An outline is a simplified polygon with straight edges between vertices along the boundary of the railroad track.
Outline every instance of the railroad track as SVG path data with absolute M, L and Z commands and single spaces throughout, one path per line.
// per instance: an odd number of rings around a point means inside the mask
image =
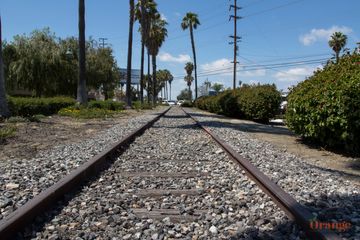
M 326 231 L 311 231 L 309 222 L 313 216 L 302 206 L 246 160 L 242 158 L 228 145 L 189 115 L 177 107 L 164 112 L 100 154 L 96 156 L 48 189 L 5 218 L 0 223 L 0 239 L 10 239 L 21 236 L 26 239 L 170 239 L 208 239 L 279 238 L 291 239 L 298 236 L 320 239 L 340 239 L 335 233 Z M 288 217 L 296 222 L 301 228 L 297 227 Z

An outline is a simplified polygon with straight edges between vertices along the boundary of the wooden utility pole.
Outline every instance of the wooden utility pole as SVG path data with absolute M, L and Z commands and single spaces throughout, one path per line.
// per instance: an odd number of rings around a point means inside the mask
M 231 35 L 230 38 L 234 39 L 232 40 L 234 41 L 229 43 L 234 45 L 234 60 L 232 63 L 234 64 L 233 81 L 233 89 L 237 88 L 236 87 L 236 81 L 237 63 L 238 65 L 237 58 L 237 54 L 238 48 L 237 44 L 239 40 L 240 42 L 241 37 L 238 37 L 237 34 L 237 20 L 240 19 L 241 19 L 241 17 L 237 15 L 237 11 L 241 9 L 241 7 L 238 7 L 237 4 L 237 0 L 234 0 L 234 4 L 232 5 L 230 5 L 229 11 L 231 11 L 231 9 L 234 9 L 234 15 L 230 15 L 229 22 L 232 18 L 234 21 L 234 35 Z

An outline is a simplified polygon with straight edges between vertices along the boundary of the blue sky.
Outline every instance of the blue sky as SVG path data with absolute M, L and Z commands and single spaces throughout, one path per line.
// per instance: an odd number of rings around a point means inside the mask
M 239 68 L 238 79 L 245 83 L 275 83 L 279 89 L 284 89 L 301 81 L 311 74 L 314 69 L 321 67 L 321 63 L 332 56 L 332 50 L 328 47 L 327 40 L 334 31 L 341 31 L 348 35 L 348 48 L 353 49 L 360 40 L 360 16 L 358 12 L 360 5 L 360 0 L 270 0 L 238 0 L 238 4 L 244 8 L 238 12 L 243 18 L 238 23 L 238 32 L 242 37 L 242 41 L 239 45 Z M 228 36 L 233 34 L 233 23 L 229 21 L 229 4 L 234 1 L 218 0 L 157 0 L 159 10 L 168 22 L 168 37 L 158 56 L 158 69 L 169 69 L 175 77 L 172 87 L 172 97 L 176 97 L 180 91 L 186 87 L 183 77 L 185 63 L 192 59 L 191 47 L 189 33 L 181 30 L 180 25 L 183 16 L 189 11 L 198 13 L 201 24 L 195 32 L 195 38 L 197 50 L 199 81 L 199 86 L 207 79 L 212 82 L 222 83 L 227 87 L 232 86 L 231 64 L 233 51 L 232 46 L 228 44 L 229 40 Z M 44 0 L 0 0 L 0 9 L 3 25 L 3 34 L 6 41 L 11 41 L 14 35 L 28 33 L 35 29 L 48 27 L 60 37 L 77 36 L 77 0 L 54 1 Z M 114 49 L 117 61 L 121 69 L 126 67 L 129 1 L 125 0 L 86 0 L 86 35 L 97 39 L 101 37 L 108 38 L 108 42 Z M 134 30 L 133 68 L 139 68 L 140 62 L 140 40 L 137 23 Z

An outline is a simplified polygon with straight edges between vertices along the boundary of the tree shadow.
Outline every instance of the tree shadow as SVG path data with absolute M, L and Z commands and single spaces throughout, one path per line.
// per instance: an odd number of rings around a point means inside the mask
M 316 230 L 320 230 L 331 231 L 336 234 L 345 239 L 359 239 L 360 235 L 359 223 L 360 207 L 360 196 L 357 194 L 342 195 L 334 194 L 332 195 L 323 195 L 316 199 L 313 199 L 306 202 L 302 202 L 303 206 L 309 210 L 314 216 L 312 223 L 309 227 Z M 304 229 L 298 225 L 293 221 L 289 219 L 283 220 L 278 224 L 271 218 L 262 217 L 252 226 L 242 229 L 232 236 L 228 238 L 234 240 L 240 239 L 267 240 L 274 239 L 278 240 L 287 239 L 316 239 L 306 235 Z

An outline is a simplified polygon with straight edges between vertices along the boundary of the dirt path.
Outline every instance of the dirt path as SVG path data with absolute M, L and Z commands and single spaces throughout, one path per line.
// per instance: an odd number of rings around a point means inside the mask
M 360 183 L 360 159 L 348 157 L 316 147 L 312 147 L 301 142 L 301 139 L 290 131 L 286 126 L 260 124 L 251 121 L 235 119 L 225 117 L 198 110 L 200 114 L 210 115 L 214 117 L 219 121 L 229 123 L 235 128 L 245 132 L 258 139 L 269 142 L 275 146 L 298 156 L 308 163 L 316 167 L 324 168 L 332 171 L 341 173 L 346 178 Z
M 142 114 L 142 112 L 138 112 L 134 110 L 127 110 L 127 111 L 117 115 L 112 118 L 102 119 L 77 119 L 55 115 L 47 117 L 38 122 L 13 123 L 17 128 L 15 136 L 9 138 L 4 142 L 0 143 L 0 161 L 11 159 L 31 159 L 40 151 L 57 145 L 77 142 L 94 136 L 99 132 L 103 131 L 132 117 Z

